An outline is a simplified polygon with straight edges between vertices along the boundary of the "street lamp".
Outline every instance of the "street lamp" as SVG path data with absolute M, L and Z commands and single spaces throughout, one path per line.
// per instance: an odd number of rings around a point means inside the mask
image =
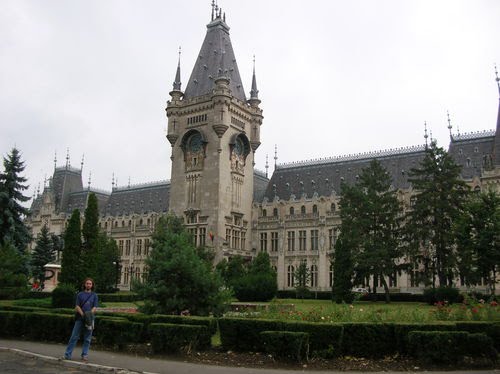
M 130 275 L 129 280 L 129 288 L 131 291 L 132 284 L 132 280 L 134 272 L 134 265 L 133 261 L 130 265 L 130 269 L 129 274 Z
M 118 290 L 118 284 L 121 279 L 121 266 L 119 261 L 113 261 L 113 266 L 114 264 L 116 268 L 115 279 L 115 289 Z

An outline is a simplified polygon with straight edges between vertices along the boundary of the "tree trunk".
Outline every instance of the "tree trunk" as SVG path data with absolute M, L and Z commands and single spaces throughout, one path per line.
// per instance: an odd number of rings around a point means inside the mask
M 389 289 L 386 281 L 384 276 L 381 275 L 380 278 L 382 284 L 384 288 L 385 294 L 385 301 L 386 303 L 390 303 L 390 298 Z

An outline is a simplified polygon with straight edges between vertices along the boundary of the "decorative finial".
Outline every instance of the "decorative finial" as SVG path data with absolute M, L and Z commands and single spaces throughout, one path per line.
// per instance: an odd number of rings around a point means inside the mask
M 128 188 L 130 188 L 130 175 L 128 178 Z
M 500 79 L 498 73 L 496 63 L 495 66 L 495 72 L 497 85 L 498 87 L 499 95 L 500 97 Z
M 266 162 L 265 166 L 266 172 L 266 178 L 268 178 L 268 171 L 269 167 L 268 158 L 268 154 L 266 154 Z
M 37 192 L 37 196 L 41 195 L 40 194 L 40 183 L 38 183 Z
M 274 167 L 275 165 L 275 169 L 276 169 L 278 157 L 277 154 L 277 146 L 275 143 L 275 155 L 274 157 L 275 163 Z
M 66 163 L 66 170 L 70 165 L 70 160 L 69 151 L 69 147 L 67 148 Z
M 91 182 L 91 171 L 89 171 L 88 184 L 88 190 L 90 190 Z
M 44 189 L 46 188 L 47 180 L 47 176 L 45 173 L 44 178 L 44 185 L 43 183 Z
M 252 83 L 252 87 L 250 93 L 250 99 L 255 101 L 258 100 L 258 92 L 256 80 L 255 67 L 255 54 L 253 57 L 253 70 Z M 260 103 L 260 101 L 256 102 L 259 103 Z
M 427 125 L 425 120 L 424 123 L 424 134 L 426 149 L 428 145 L 428 140 L 427 142 L 428 137 L 427 130 Z
M 55 151 L 54 154 L 54 169 L 56 169 L 57 165 L 57 151 Z
M 115 185 L 115 180 L 114 171 L 112 174 L 112 191 L 114 189 Z
M 447 115 L 448 127 L 450 136 L 450 140 L 452 137 L 452 128 L 451 121 L 449 113 L 449 111 L 447 111 Z
M 214 15 L 215 5 L 216 7 L 215 2 L 215 0 L 212 0 L 212 8 L 211 17 L 211 21 L 215 20 L 214 19 Z
M 226 16 L 224 11 L 223 16 L 223 22 L 226 22 Z
M 181 46 L 179 46 L 178 55 L 178 66 L 177 66 L 175 79 L 173 85 L 173 90 L 176 91 L 180 91 L 181 89 L 181 81 L 180 64 L 181 50 Z
M 84 154 L 82 154 L 81 167 L 81 173 L 83 171 L 84 161 Z

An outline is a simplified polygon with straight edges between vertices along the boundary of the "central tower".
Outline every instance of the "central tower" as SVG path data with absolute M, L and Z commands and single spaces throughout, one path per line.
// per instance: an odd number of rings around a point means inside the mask
M 196 245 L 214 248 L 217 262 L 223 258 L 238 254 L 246 256 L 250 255 L 251 217 L 253 194 L 253 176 L 254 154 L 260 143 L 260 128 L 263 118 L 259 100 L 254 67 L 250 99 L 246 99 L 229 34 L 229 29 L 221 10 L 213 3 L 211 21 L 207 26 L 207 32 L 184 93 L 181 88 L 180 61 L 166 110 L 168 121 L 167 138 L 172 147 L 172 166 L 169 210 L 183 219 L 188 229 L 193 235 Z

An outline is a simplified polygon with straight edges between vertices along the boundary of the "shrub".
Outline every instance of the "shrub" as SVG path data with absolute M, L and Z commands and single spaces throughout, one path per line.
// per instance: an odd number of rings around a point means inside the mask
M 423 297 L 428 304 L 433 305 L 438 302 L 447 302 L 451 304 L 458 303 L 463 301 L 463 296 L 460 294 L 458 289 L 453 287 L 442 286 L 435 288 L 427 288 L 424 290 Z
M 76 295 L 76 291 L 73 285 L 61 283 L 53 290 L 52 295 L 52 307 L 57 308 L 70 308 L 75 306 Z
M 138 294 L 134 293 L 98 293 L 99 302 L 105 303 L 108 302 L 124 302 L 131 303 L 140 300 L 140 298 Z
M 276 294 L 277 290 L 276 275 L 267 273 L 261 274 L 254 274 L 250 273 L 243 276 L 239 279 L 233 282 L 233 287 L 236 298 L 240 301 L 255 301 L 264 302 L 273 299 Z
M 439 323 L 428 323 L 424 324 L 420 323 L 395 323 L 394 326 L 395 343 L 398 348 L 399 353 L 403 353 L 404 354 L 408 353 L 408 336 L 411 331 L 452 331 L 456 330 L 456 325 L 451 322 L 443 322 Z
M 96 318 L 95 324 L 95 331 L 96 341 L 99 343 L 109 347 L 116 347 L 122 350 L 127 344 L 131 344 L 140 342 L 144 324 L 129 321 L 124 318 L 103 316 Z
M 306 361 L 308 360 L 309 346 L 309 334 L 302 332 L 276 331 L 262 331 L 260 335 L 265 351 L 275 357 L 293 360 L 300 363 L 304 357 Z
M 188 353 L 195 349 L 199 348 L 202 349 L 210 346 L 210 334 L 205 326 L 186 325 L 159 323 L 154 323 L 149 326 L 149 332 L 151 339 L 152 348 L 155 353 L 175 353 L 181 351 L 185 351 Z
M 500 323 L 496 322 L 471 321 L 469 322 L 456 322 L 457 330 L 464 331 L 471 333 L 484 333 L 492 339 L 494 348 L 498 351 L 500 351 Z
M 395 343 L 395 339 L 394 324 L 384 323 L 343 323 L 344 329 L 342 343 L 342 354 L 365 357 L 379 357 L 387 354 L 391 354 L 397 352 L 397 347 Z
M 463 331 L 411 331 L 408 336 L 409 350 L 415 357 L 425 362 L 444 364 L 449 364 L 455 362 L 460 362 L 466 352 L 468 333 Z

